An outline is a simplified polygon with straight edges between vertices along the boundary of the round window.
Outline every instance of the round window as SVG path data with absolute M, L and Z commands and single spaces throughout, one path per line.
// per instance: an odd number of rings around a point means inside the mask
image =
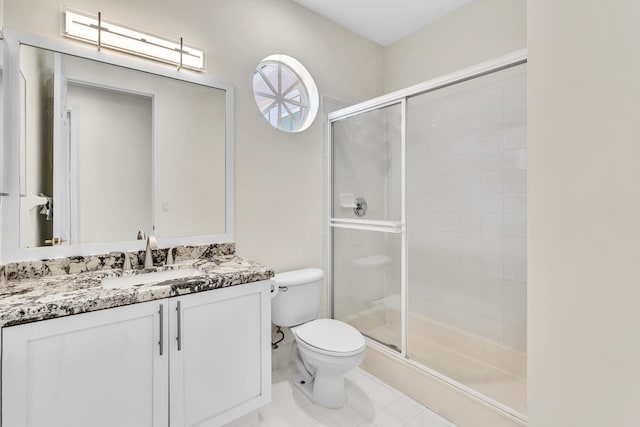
M 263 117 L 274 127 L 289 132 L 299 132 L 308 128 L 314 120 L 318 110 L 319 101 L 317 88 L 311 76 L 303 65 L 295 59 L 285 55 L 278 54 L 269 56 L 261 61 L 254 73 L 253 80 L 253 89 L 255 101 Z

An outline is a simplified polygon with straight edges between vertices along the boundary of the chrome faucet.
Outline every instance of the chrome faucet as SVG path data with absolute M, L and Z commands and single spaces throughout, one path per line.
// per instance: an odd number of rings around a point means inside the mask
M 132 268 L 131 261 L 128 252 L 124 251 L 123 254 L 124 259 L 123 261 L 123 265 L 122 269 L 125 270 L 131 270 Z
M 156 249 L 158 248 L 156 239 L 153 235 L 149 235 L 147 238 L 145 255 L 144 262 L 144 268 L 152 268 L 153 266 L 153 258 L 152 249 Z

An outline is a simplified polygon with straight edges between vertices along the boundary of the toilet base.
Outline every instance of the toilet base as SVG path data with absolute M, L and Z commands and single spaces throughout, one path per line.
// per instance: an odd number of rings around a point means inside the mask
M 294 384 L 309 400 L 313 401 L 313 379 L 307 380 L 299 373 L 294 374 Z
M 317 405 L 333 409 L 341 408 L 346 402 L 346 395 L 344 385 L 344 375 L 334 376 L 317 376 L 310 380 L 305 379 L 299 372 L 294 375 L 294 384 L 304 395 Z
M 365 351 L 364 338 L 354 329 L 355 333 L 362 339 L 362 348 L 349 352 L 329 352 L 318 347 L 314 347 L 299 339 L 295 328 L 293 330 L 296 341 L 296 362 L 298 370 L 294 378 L 295 385 L 314 403 L 320 406 L 334 409 L 341 408 L 346 402 L 345 384 L 344 375 L 350 370 L 360 365 L 365 357 Z

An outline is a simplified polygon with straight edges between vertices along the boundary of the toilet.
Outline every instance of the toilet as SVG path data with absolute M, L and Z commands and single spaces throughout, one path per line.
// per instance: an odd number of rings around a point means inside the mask
M 276 274 L 272 279 L 272 324 L 283 327 L 290 327 L 295 339 L 296 350 L 295 355 L 298 369 L 294 379 L 296 386 L 315 404 L 330 408 L 341 408 L 346 402 L 344 379 L 345 373 L 361 364 L 365 355 L 365 340 L 361 333 L 352 326 L 334 319 L 318 319 L 321 299 L 322 270 L 311 268 Z

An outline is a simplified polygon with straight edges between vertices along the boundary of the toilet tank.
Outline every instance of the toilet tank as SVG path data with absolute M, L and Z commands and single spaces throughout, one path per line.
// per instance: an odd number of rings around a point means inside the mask
M 285 327 L 289 327 L 301 324 L 316 319 L 319 315 L 321 300 L 321 287 L 323 274 L 322 270 L 315 268 L 298 270 L 276 274 L 271 280 L 275 287 L 280 288 L 272 300 L 271 308 L 272 322 L 276 325 Z

